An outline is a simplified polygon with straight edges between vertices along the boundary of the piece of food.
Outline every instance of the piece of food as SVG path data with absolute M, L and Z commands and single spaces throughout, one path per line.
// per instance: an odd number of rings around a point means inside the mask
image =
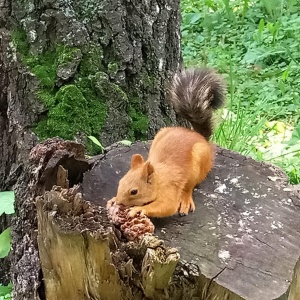
M 148 217 L 139 213 L 132 218 L 128 216 L 129 209 L 123 206 L 117 205 L 114 198 L 107 202 L 108 216 L 110 220 L 115 226 L 119 227 L 121 231 L 126 238 L 131 241 L 140 239 L 143 235 L 148 234 L 153 234 L 155 229 L 154 225 Z

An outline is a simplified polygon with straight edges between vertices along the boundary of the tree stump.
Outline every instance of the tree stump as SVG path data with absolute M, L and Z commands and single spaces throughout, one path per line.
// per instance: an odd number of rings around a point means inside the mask
M 242 298 L 249 299 L 276 299 L 285 294 L 290 296 L 297 293 L 297 278 L 295 274 L 290 294 L 288 290 L 293 277 L 293 271 L 299 272 L 299 264 L 295 267 L 300 255 L 300 202 L 298 197 L 291 192 L 292 188 L 288 187 L 286 174 L 274 166 L 257 162 L 251 159 L 224 149 L 217 149 L 214 168 L 206 180 L 193 192 L 197 211 L 183 218 L 178 216 L 155 220 L 156 229 L 155 234 L 160 238 L 164 239 L 167 245 L 178 248 L 182 259 L 199 267 L 201 271 L 202 289 L 201 294 L 203 299 L 228 299 Z M 141 153 L 146 157 L 150 144 L 139 143 L 130 148 L 117 148 L 111 151 L 90 171 L 85 174 L 83 182 L 83 194 L 86 199 L 104 205 L 106 200 L 115 195 L 118 181 L 129 168 L 130 156 L 135 153 Z
M 300 201 L 288 184 L 286 176 L 282 171 L 272 165 L 260 163 L 233 152 L 218 148 L 216 152 L 215 166 L 206 180 L 195 189 L 194 196 L 197 211 L 185 217 L 176 216 L 152 220 L 156 227 L 154 236 L 144 236 L 141 240 L 134 242 L 126 241 L 119 230 L 109 223 L 105 209 L 106 201 L 115 195 L 118 181 L 128 169 L 131 155 L 135 153 L 141 153 L 146 157 L 150 143 L 139 142 L 130 147 L 114 145 L 105 155 L 89 159 L 88 163 L 91 168 L 83 174 L 83 182 L 68 189 L 67 173 L 72 171 L 72 164 L 55 160 L 67 171 L 61 169 L 57 177 L 62 187 L 55 186 L 37 197 L 38 225 L 39 223 L 38 243 L 44 284 L 38 292 L 45 291 L 46 299 L 146 299 L 248 299 L 259 300 L 282 299 L 299 300 L 300 244 Z M 55 151 L 51 154 L 58 157 L 60 152 Z M 40 166 L 40 175 L 45 174 Z M 48 172 L 53 179 L 54 172 Z M 73 180 L 71 185 L 77 182 Z

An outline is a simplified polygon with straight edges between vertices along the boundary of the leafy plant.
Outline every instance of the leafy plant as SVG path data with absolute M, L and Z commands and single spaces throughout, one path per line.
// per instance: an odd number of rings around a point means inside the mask
M 0 192 L 0 217 L 3 213 L 8 214 L 13 214 L 14 212 L 14 192 L 12 191 L 6 191 L 4 192 Z M 0 258 L 2 258 L 6 257 L 9 253 L 11 246 L 10 228 L 6 228 L 0 235 Z M 5 299 L 11 299 L 10 294 L 11 294 L 12 286 L 11 284 L 4 286 L 0 284 L 0 300 Z
M 100 148 L 101 153 L 104 153 L 104 148 L 103 146 L 97 138 L 93 136 L 88 136 L 89 139 L 96 145 Z
M 0 258 L 4 258 L 5 257 L 9 254 L 11 241 L 10 234 L 10 228 L 5 229 L 0 235 Z
M 8 284 L 7 286 L 4 286 L 0 284 L 0 300 L 4 300 L 5 299 L 10 300 L 11 298 L 12 284 Z
M 0 192 L 0 196 L 1 200 L 0 205 L 0 217 L 3 213 L 8 214 L 13 214 L 14 212 L 14 192 L 10 191 L 2 191 L 4 192 Z
M 291 182 L 296 183 L 300 182 L 300 172 L 299 174 L 300 166 L 300 122 L 293 130 L 293 126 L 288 126 L 282 122 L 270 122 L 265 125 L 268 131 L 269 140 L 269 144 L 265 147 L 260 143 L 258 151 L 261 151 L 264 160 L 273 162 L 281 167 L 286 171 L 289 176 Z
M 126 146 L 130 146 L 132 143 L 131 141 L 127 140 L 122 140 L 117 143 L 119 143 Z
M 287 173 L 293 183 L 300 182 L 299 144 L 299 137 L 294 134 L 293 143 L 288 141 L 287 136 L 296 130 L 300 108 L 299 88 L 300 84 L 300 38 L 298 31 L 300 24 L 300 2 L 295 0 L 287 1 L 279 0 L 261 1 L 231 0 L 182 0 L 181 4 L 182 12 L 182 44 L 184 61 L 187 66 L 198 66 L 207 65 L 215 68 L 225 75 L 228 85 L 227 105 L 219 116 L 219 126 L 215 129 L 214 140 L 220 145 L 260 160 L 270 161 L 282 167 Z M 279 123 L 284 125 L 286 137 L 282 139 L 282 132 L 275 130 Z M 276 125 L 272 130 L 267 124 L 274 121 Z
M 100 149 L 101 153 L 104 153 L 104 149 L 105 149 L 98 139 L 96 137 L 92 136 L 88 136 L 88 137 L 93 143 L 93 144 L 97 145 Z M 133 143 L 131 141 L 127 140 L 122 140 L 117 143 L 127 146 L 129 146 Z

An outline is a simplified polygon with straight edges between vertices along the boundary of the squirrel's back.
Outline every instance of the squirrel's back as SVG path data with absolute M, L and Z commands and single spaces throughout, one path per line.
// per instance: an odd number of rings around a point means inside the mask
M 148 160 L 154 167 L 159 174 L 163 177 L 165 181 L 182 181 L 187 180 L 189 177 L 196 178 L 192 181 L 198 182 L 198 179 L 203 179 L 212 167 L 213 147 L 203 136 L 193 130 L 182 127 L 167 127 L 160 130 L 153 141 L 149 153 Z
M 168 87 L 167 99 L 172 105 L 177 114 L 190 122 L 194 130 L 198 132 L 208 140 L 211 136 L 213 128 L 212 116 L 212 112 L 222 106 L 224 102 L 225 85 L 220 75 L 219 75 L 212 70 L 207 68 L 202 68 L 200 69 L 187 69 L 176 73 L 170 83 Z
M 178 165 L 183 163 L 183 160 L 191 160 L 191 150 L 194 144 L 201 142 L 205 144 L 208 144 L 204 137 L 199 134 L 193 130 L 187 128 L 181 127 L 167 127 L 163 128 L 158 132 L 153 141 L 149 153 L 148 160 L 153 164 L 161 163 L 163 162 L 168 165 Z
M 212 131 L 212 114 L 214 110 L 222 106 L 224 99 L 224 92 L 225 86 L 221 77 L 213 71 L 205 68 L 206 69 L 189 69 L 176 73 L 168 88 L 168 98 L 177 113 L 192 124 L 193 129 L 181 127 L 169 127 L 163 128 L 158 132 L 153 141 L 150 149 L 148 159 L 152 165 L 162 164 L 170 169 L 174 167 L 172 174 L 180 172 L 185 175 L 183 177 L 193 176 L 193 170 L 202 178 L 197 166 L 200 166 L 201 172 L 208 173 L 212 166 L 213 152 L 212 146 L 209 141 Z

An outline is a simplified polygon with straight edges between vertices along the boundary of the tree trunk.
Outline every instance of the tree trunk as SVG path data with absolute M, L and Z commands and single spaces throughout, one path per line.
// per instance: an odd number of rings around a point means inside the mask
M 158 129 L 168 124 L 176 124 L 175 113 L 164 103 L 164 85 L 168 77 L 180 67 L 180 20 L 179 1 L 93 1 L 7 1 L 0 2 L 0 34 L 1 42 L 0 65 L 0 128 L 1 140 L 0 185 L 2 189 L 12 186 L 22 170 L 19 162 L 36 141 L 32 131 L 41 139 L 56 136 L 86 141 L 86 135 L 95 135 L 105 146 L 122 139 L 151 138 Z
M 63 1 L 56 0 L 44 1 L 0 0 L 0 190 L 14 189 L 16 193 L 16 218 L 13 227 L 13 248 L 12 259 L 15 290 L 20 292 L 16 299 L 32 299 L 37 296 L 37 290 L 40 283 L 40 269 L 36 241 L 36 209 L 32 200 L 38 191 L 28 186 L 36 184 L 26 176 L 32 171 L 28 161 L 29 152 L 39 139 L 56 136 L 69 139 L 75 138 L 87 144 L 90 152 L 95 151 L 95 147 L 87 142 L 87 135 L 95 136 L 105 145 L 124 139 L 130 140 L 151 138 L 158 129 L 169 124 L 177 124 L 176 116 L 164 101 L 164 83 L 171 74 L 180 67 L 181 60 L 180 47 L 180 21 L 179 0 L 152 1 L 140 0 L 123 1 L 119 0 L 101 1 Z M 3 228 L 9 224 L 2 218 L 0 222 Z M 18 270 L 25 270 L 27 265 L 31 276 Z

